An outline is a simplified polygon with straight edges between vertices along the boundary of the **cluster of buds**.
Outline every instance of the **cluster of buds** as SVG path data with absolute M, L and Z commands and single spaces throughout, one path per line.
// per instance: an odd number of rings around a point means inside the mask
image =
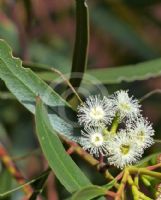
M 88 97 L 85 102 L 78 106 L 78 120 L 81 126 L 82 125 L 84 130 L 81 131 L 81 136 L 78 141 L 82 147 L 86 150 L 91 154 L 97 157 L 102 156 L 106 157 L 108 163 L 122 169 L 123 168 L 128 165 L 131 165 L 137 162 L 142 156 L 145 149 L 151 146 L 154 142 L 152 136 L 154 135 L 154 131 L 151 124 L 149 123 L 147 119 L 142 116 L 139 101 L 129 96 L 127 91 L 120 90 L 116 92 L 112 95 L 107 97 L 93 96 Z

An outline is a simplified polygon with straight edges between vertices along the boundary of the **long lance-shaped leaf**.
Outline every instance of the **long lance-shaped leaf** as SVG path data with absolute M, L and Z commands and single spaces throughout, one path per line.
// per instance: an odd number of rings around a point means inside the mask
M 44 82 L 34 73 L 29 69 L 22 67 L 22 63 L 20 60 L 13 57 L 10 48 L 4 40 L 0 40 L 0 77 L 6 84 L 8 88 L 25 107 L 33 113 L 35 112 L 35 102 L 36 96 L 40 96 L 44 103 L 50 107 L 48 114 L 54 129 L 58 132 L 63 134 L 69 137 L 75 132 L 79 132 L 80 130 L 74 131 L 73 123 L 75 123 L 77 118 L 75 113 L 72 109 L 67 102 L 66 102 L 50 87 Z
M 85 186 L 89 186 L 91 184 L 87 177 L 86 177 L 66 152 L 56 132 L 52 128 L 49 121 L 48 117 L 47 112 L 41 100 L 38 97 L 37 101 L 36 112 L 36 128 L 37 134 L 41 147 L 50 167 L 51 167 L 57 177 L 67 190 L 72 193 L 80 189 Z
M 104 198 L 105 197 L 101 197 L 98 196 L 104 196 L 108 193 L 106 192 L 111 189 L 114 185 L 116 181 L 117 180 L 113 180 L 107 184 L 103 186 L 99 186 L 93 185 L 85 187 L 78 191 L 72 196 L 70 200 L 78 200 L 76 199 L 83 200 L 90 200 L 94 198 L 98 197 L 100 198 L 98 198 L 96 199 L 103 200 Z
M 93 77 L 106 84 L 114 84 L 122 82 L 122 81 L 131 82 L 138 80 L 146 80 L 150 78 L 155 77 L 161 76 L 161 58 L 157 59 L 156 59 L 131 65 L 117 67 L 111 68 L 99 69 L 91 70 L 87 70 L 87 72 L 84 76 L 85 80 L 87 80 L 91 77 L 92 78 Z M 50 72 L 40 72 L 38 73 L 37 73 L 43 80 L 50 81 L 55 80 L 53 79 L 57 78 L 57 75 Z M 39 68 L 39 64 L 35 64 L 35 67 Z
M 94 185 L 86 187 L 81 190 L 77 192 L 72 196 L 71 200 L 90 200 L 94 198 L 98 197 L 102 195 L 102 196 L 106 194 L 107 190 L 106 189 L 99 186 L 95 186 Z
M 74 51 L 73 55 L 72 68 L 71 74 L 70 81 L 74 88 L 75 87 L 79 87 L 84 73 L 86 69 L 87 59 L 88 44 L 89 38 L 89 26 L 88 7 L 86 3 L 86 0 L 76 0 L 76 35 Z
M 149 78 L 161 76 L 161 59 L 159 58 L 160 59 L 155 59 L 150 61 L 139 63 L 135 65 L 131 65 L 114 68 L 110 68 L 94 70 L 90 70 L 89 73 L 92 77 L 93 76 L 104 83 L 111 84 L 115 83 L 119 83 L 123 81 L 131 82 L 137 80 L 145 80 Z

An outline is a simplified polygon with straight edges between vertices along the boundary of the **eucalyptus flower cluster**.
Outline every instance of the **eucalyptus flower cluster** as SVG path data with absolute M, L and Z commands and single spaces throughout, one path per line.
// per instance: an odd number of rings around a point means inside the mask
M 151 123 L 147 119 L 142 116 L 141 111 L 141 106 L 138 100 L 133 97 L 129 97 L 128 91 L 119 90 L 121 91 L 116 91 L 113 95 L 106 97 L 105 95 L 102 99 L 100 96 L 89 96 L 84 103 L 78 106 L 78 118 L 79 124 L 83 126 L 83 130 L 81 132 L 81 136 L 79 140 L 80 145 L 91 154 L 97 157 L 102 156 L 106 157 L 108 163 L 122 169 L 123 168 L 128 165 L 131 165 L 137 162 L 141 158 L 143 154 L 145 149 L 151 146 L 154 142 L 153 138 L 154 132 Z

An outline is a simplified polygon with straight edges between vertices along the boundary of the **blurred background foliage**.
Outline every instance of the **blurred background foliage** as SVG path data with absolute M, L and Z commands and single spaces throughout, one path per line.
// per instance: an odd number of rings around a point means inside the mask
M 133 64 L 161 57 L 161 4 L 159 0 L 99 0 L 88 1 L 90 16 L 90 36 L 89 53 L 87 69 L 92 69 L 105 68 Z M 15 56 L 20 57 L 23 61 L 27 62 L 31 61 L 52 66 L 64 73 L 69 73 L 71 69 L 73 49 L 75 37 L 75 0 L 0 0 L 0 37 L 6 40 L 12 48 Z M 22 170 L 28 180 L 39 174 L 46 167 L 46 162 L 38 148 L 38 143 L 35 134 L 35 128 L 33 116 L 8 93 L 4 84 L 0 81 L 0 141 L 6 148 L 16 163 Z M 161 77 L 156 77 L 145 81 L 125 82 L 118 84 L 105 85 L 110 93 L 118 89 L 129 89 L 131 94 L 134 94 L 137 98 L 141 98 L 145 94 L 150 91 L 157 89 L 161 89 Z M 143 102 L 143 111 L 154 124 L 156 132 L 156 139 L 161 139 L 161 129 L 160 123 L 161 119 L 161 94 L 156 94 Z M 48 200 L 65 199 L 67 192 L 52 175 L 48 181 L 48 186 L 46 191 Z M 6 170 L 2 163 L 0 163 L 0 192 L 4 192 L 17 184 Z M 101 176 L 96 173 L 94 178 L 90 168 L 74 156 L 74 158 L 81 167 L 95 183 L 105 183 Z M 154 153 L 161 150 L 161 144 L 157 143 L 144 154 Z M 4 199 L 10 199 L 17 200 L 22 199 L 23 193 L 19 191 Z

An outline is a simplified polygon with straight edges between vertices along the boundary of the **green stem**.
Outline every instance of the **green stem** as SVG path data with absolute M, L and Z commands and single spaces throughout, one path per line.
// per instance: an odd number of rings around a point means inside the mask
M 138 190 L 136 186 L 132 185 L 132 192 L 134 199 L 134 200 L 138 200 L 139 199 L 139 195 Z
M 157 168 L 161 168 L 161 163 L 157 163 L 156 165 L 148 166 L 147 169 L 149 170 L 153 170 Z
M 154 200 L 152 199 L 149 197 L 148 197 L 141 192 L 139 192 L 139 197 L 143 200 Z
M 111 129 L 110 132 L 112 134 L 116 134 L 117 129 L 119 124 L 119 117 L 116 113 L 116 115 L 112 123 Z
M 132 178 L 129 174 L 128 179 L 129 186 L 130 184 L 132 188 L 132 192 L 133 194 L 134 200 L 142 199 L 143 200 L 152 200 L 152 199 L 148 197 L 141 192 L 140 192 L 132 179 Z
M 151 176 L 156 178 L 161 179 L 161 173 L 160 172 L 156 172 L 148 170 L 149 169 L 144 168 L 130 167 L 129 170 L 130 173 L 133 174 L 137 173 Z
M 137 187 L 138 189 L 139 187 L 139 178 L 138 174 L 137 174 L 134 179 L 134 182 Z
M 103 132 L 102 130 L 104 136 L 106 137 L 106 136 L 110 134 L 110 133 L 107 128 L 103 128 Z

